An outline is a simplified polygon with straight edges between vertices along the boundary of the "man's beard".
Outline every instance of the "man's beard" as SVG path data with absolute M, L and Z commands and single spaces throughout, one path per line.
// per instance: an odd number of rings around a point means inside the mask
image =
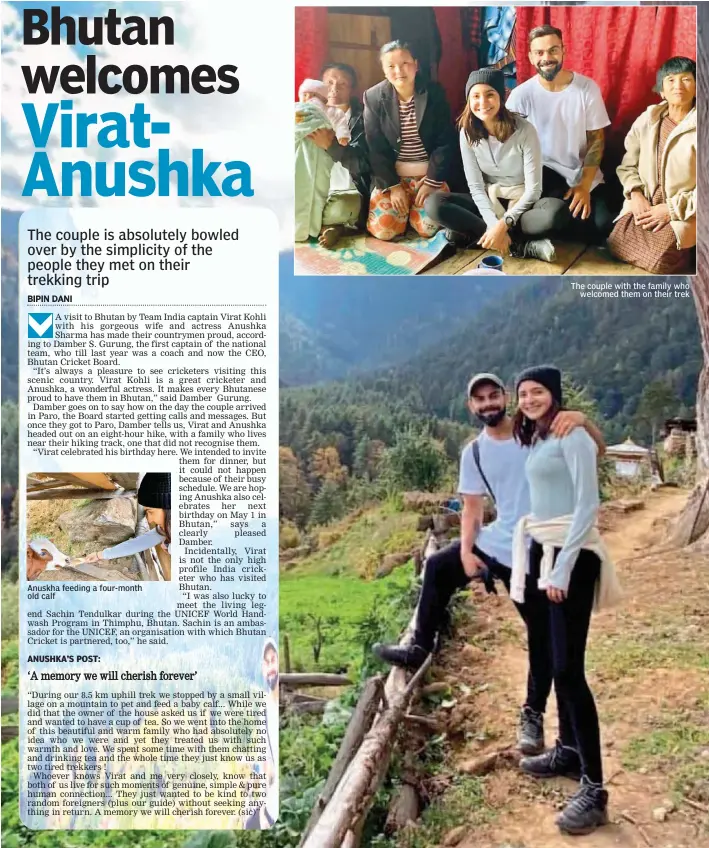
M 278 674 L 276 673 L 271 675 L 266 678 L 266 684 L 270 691 L 274 691 L 278 684 Z
M 477 413 L 476 412 L 476 417 L 483 425 L 493 427 L 497 426 L 502 421 L 506 415 L 506 410 L 503 406 L 501 409 Z
M 553 65 L 543 68 L 538 65 L 536 69 L 540 76 L 542 76 L 545 80 L 550 82 L 553 81 L 562 69 L 563 64 L 560 62 Z

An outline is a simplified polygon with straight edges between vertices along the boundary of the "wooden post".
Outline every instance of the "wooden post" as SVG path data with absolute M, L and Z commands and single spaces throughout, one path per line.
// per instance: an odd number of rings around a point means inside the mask
M 318 803 L 311 819 L 316 816 L 316 824 L 306 831 L 299 848 L 342 848 L 346 845 L 355 847 L 371 803 L 387 771 L 399 724 L 404 718 L 432 662 L 430 653 L 425 662 L 407 683 L 407 672 L 401 668 L 393 668 L 387 678 L 384 690 L 384 708 L 367 734 L 343 774 L 337 777 L 336 787 L 325 805 Z M 418 605 L 399 644 L 406 647 L 412 643 L 418 614 Z M 425 561 L 439 546 L 432 533 L 426 542 L 423 573 L 425 578 Z
M 383 682 L 381 677 L 368 678 L 351 718 L 325 785 L 318 798 L 310 818 L 301 838 L 300 845 L 303 845 L 322 814 L 323 810 L 329 802 L 340 781 L 346 769 L 357 752 L 377 713 L 383 690 Z
M 285 673 L 280 675 L 279 682 L 282 686 L 295 688 L 305 686 L 347 686 L 352 685 L 352 681 L 344 675 L 323 673 Z
M 398 727 L 433 658 L 430 654 L 426 661 L 414 675 L 404 689 L 396 694 L 365 738 L 341 779 L 332 797 L 315 826 L 302 844 L 303 848 L 341 848 L 348 830 L 356 830 L 359 821 L 365 817 L 377 789 L 386 773 Z
M 289 674 L 292 672 L 291 664 L 290 647 L 289 636 L 285 633 L 283 638 L 284 646 L 284 654 L 285 672 Z

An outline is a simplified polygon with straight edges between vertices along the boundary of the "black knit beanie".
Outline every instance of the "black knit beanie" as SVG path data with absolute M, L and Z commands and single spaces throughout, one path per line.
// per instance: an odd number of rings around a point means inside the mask
M 467 102 L 472 87 L 477 84 L 484 84 L 488 85 L 496 90 L 500 96 L 502 103 L 505 101 L 505 87 L 504 76 L 502 71 L 492 68 L 483 68 L 478 70 L 471 72 L 466 83 L 465 94 Z
M 138 491 L 138 502 L 142 507 L 165 509 L 171 509 L 171 473 L 146 473 L 141 482 Z
M 519 374 L 516 380 L 516 393 L 519 394 L 519 388 L 522 382 L 530 380 L 540 384 L 547 388 L 560 406 L 563 404 L 562 377 L 560 370 L 552 365 L 541 365 L 526 369 Z

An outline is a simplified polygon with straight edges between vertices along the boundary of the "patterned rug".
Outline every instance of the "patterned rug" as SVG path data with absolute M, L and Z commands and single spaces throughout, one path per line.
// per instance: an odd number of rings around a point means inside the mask
M 322 249 L 315 240 L 295 245 L 294 256 L 295 274 L 335 276 L 344 275 L 415 275 L 426 269 L 448 244 L 441 230 L 431 239 L 421 238 L 409 233 L 400 240 L 386 242 L 361 234 L 340 239 L 335 250 Z

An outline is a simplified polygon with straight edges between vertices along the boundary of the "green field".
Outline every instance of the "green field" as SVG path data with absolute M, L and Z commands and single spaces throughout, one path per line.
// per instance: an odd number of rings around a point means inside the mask
M 395 638 L 409 619 L 412 607 L 408 602 L 413 583 L 413 564 L 407 563 L 382 580 L 373 579 L 381 556 L 415 548 L 421 543 L 421 535 L 416 530 L 417 515 L 386 506 L 367 511 L 344 529 L 333 528 L 330 533 L 336 541 L 280 573 L 280 611 L 281 641 L 289 635 L 292 670 L 358 671 L 369 645 L 378 639 Z M 319 660 L 315 662 L 312 644 L 317 639 L 316 626 L 319 617 L 324 641 Z

